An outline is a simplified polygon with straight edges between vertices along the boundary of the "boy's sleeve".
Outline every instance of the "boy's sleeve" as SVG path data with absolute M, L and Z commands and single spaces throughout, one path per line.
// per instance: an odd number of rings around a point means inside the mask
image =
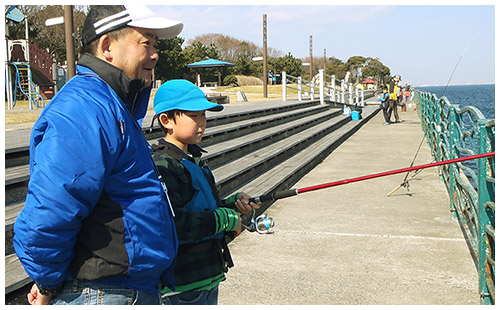
M 186 211 L 185 206 L 192 198 L 194 194 L 194 190 L 191 185 L 190 177 L 183 165 L 173 158 L 167 157 L 158 152 L 153 154 L 153 158 L 158 169 L 168 189 L 169 198 L 175 214 L 175 223 L 179 241 L 194 240 L 219 233 L 219 229 L 223 229 L 231 228 L 233 222 L 226 222 L 235 217 L 229 213 L 228 217 L 223 214 L 218 216 L 215 211 L 206 211 L 202 212 Z
M 222 200 L 222 204 L 231 205 L 229 204 L 234 205 L 234 204 L 239 198 L 240 192 L 239 192 L 230 196 L 224 200 Z M 236 207 L 234 206 L 231 207 L 231 209 L 235 209 L 236 211 Z
M 237 228 L 239 220 L 238 214 L 235 210 L 227 208 L 219 208 L 214 211 L 216 226 L 215 230 L 215 234 L 225 231 L 233 231 Z

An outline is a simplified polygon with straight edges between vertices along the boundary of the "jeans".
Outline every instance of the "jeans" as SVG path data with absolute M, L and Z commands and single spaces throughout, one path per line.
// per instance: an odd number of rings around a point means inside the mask
M 212 289 L 208 291 L 207 290 L 197 291 L 189 291 L 174 295 L 161 298 L 164 305 L 218 305 L 218 285 Z
M 91 281 L 80 281 L 76 280 L 66 282 L 62 289 L 58 294 L 50 303 L 54 305 L 161 305 L 160 295 L 143 291 L 124 288 L 110 285 L 98 284 L 94 283 Z

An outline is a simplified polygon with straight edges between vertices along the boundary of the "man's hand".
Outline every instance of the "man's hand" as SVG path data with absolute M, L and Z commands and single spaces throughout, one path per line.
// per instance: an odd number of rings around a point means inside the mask
M 253 210 L 251 209 L 257 209 L 261 207 L 257 204 L 252 202 L 250 204 L 249 201 L 251 197 L 247 194 L 243 192 L 241 194 L 240 192 L 238 199 L 235 203 L 235 204 L 239 211 L 243 214 L 247 214 Z
M 31 289 L 27 296 L 28 300 L 28 302 L 32 305 L 45 305 L 49 304 L 52 298 L 48 296 L 43 295 L 40 293 L 38 288 L 36 284 L 34 284 Z

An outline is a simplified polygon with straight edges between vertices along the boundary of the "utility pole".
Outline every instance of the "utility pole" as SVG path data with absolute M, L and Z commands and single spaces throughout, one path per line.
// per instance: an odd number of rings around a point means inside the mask
M 324 50 L 324 64 L 323 68 L 326 72 L 326 61 L 327 63 L 326 58 L 327 60 L 326 53 L 326 47 Z
M 75 49 L 74 45 L 73 26 L 73 5 L 64 5 L 64 13 L 65 35 L 66 48 L 67 60 L 68 80 L 72 78 L 76 74 L 75 63 Z
M 312 35 L 310 35 L 309 40 L 309 44 L 310 60 L 310 79 L 312 82 L 313 76 L 313 64 L 312 47 Z
M 267 77 L 267 14 L 263 14 L 263 74 L 262 78 L 263 82 L 263 97 L 266 98 L 268 97 L 267 82 L 268 78 Z

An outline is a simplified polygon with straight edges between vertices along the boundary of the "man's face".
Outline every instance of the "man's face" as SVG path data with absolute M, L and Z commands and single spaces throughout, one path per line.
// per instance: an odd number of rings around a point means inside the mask
M 112 40 L 111 47 L 113 54 L 113 58 L 111 62 L 113 65 L 123 70 L 128 77 L 132 79 L 137 79 L 141 78 L 145 80 L 145 87 L 150 86 L 152 81 L 152 73 L 157 61 L 159 57 L 156 50 L 157 44 L 157 38 L 155 30 L 149 29 L 131 27 L 132 30 L 128 32 L 125 36 L 117 40 Z

